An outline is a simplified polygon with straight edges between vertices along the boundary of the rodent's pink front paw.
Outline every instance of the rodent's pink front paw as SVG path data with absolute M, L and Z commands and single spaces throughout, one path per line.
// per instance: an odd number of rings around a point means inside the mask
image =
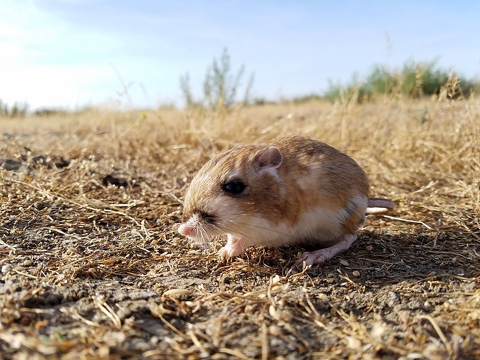
M 243 249 L 239 247 L 233 246 L 230 245 L 232 244 L 227 244 L 227 245 L 221 248 L 218 253 L 219 255 L 222 259 L 234 257 L 239 255 L 243 253 Z
M 245 248 L 245 243 L 242 239 L 238 239 L 234 238 L 230 235 L 228 235 L 228 237 L 227 244 L 219 250 L 218 254 L 222 259 L 234 257 L 239 255 L 243 253 Z
M 219 250 L 218 254 L 221 259 L 227 259 L 233 256 L 234 255 L 230 255 L 232 250 L 230 249 L 226 246 L 224 246 Z

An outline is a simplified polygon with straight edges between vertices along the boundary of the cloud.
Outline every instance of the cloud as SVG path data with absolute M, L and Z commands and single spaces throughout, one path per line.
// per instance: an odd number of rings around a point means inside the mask
M 31 107 L 77 105 L 105 99 L 105 94 L 101 91 L 115 80 L 115 74 L 108 66 L 108 59 L 102 59 L 101 54 L 109 51 L 117 44 L 114 40 L 101 34 L 89 34 L 88 30 L 83 32 L 72 31 L 68 25 L 51 14 L 39 9 L 33 1 L 17 1 L 3 0 L 0 4 L 0 46 L 2 53 L 0 60 L 0 100 L 10 104 L 19 101 L 28 102 Z
M 16 101 L 27 101 L 32 108 L 56 106 L 62 107 L 67 104 L 74 105 L 92 102 L 100 94 L 83 89 L 95 88 L 95 85 L 102 87 L 103 83 L 109 81 L 112 77 L 107 68 L 102 69 L 88 66 L 78 66 L 74 68 L 67 66 L 58 67 L 58 66 L 39 65 L 17 67 L 14 66 L 3 68 L 2 81 L 0 84 L 0 92 L 4 101 L 8 103 L 12 103 Z

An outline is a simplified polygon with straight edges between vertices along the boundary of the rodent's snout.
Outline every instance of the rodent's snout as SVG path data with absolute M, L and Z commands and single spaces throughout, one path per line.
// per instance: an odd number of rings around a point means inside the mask
M 178 231 L 181 235 L 186 236 L 187 236 L 191 235 L 193 231 L 192 227 L 188 225 L 188 224 L 184 222 L 179 226 Z

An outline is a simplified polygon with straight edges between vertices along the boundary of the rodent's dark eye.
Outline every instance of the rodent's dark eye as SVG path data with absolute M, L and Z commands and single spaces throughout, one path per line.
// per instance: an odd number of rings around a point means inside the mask
M 228 182 L 222 185 L 222 187 L 223 191 L 227 193 L 228 195 L 235 196 L 241 195 L 245 190 L 246 186 L 241 180 L 237 179 Z

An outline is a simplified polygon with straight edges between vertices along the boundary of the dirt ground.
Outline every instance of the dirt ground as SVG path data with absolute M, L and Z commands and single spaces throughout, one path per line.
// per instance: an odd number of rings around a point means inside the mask
M 314 103 L 270 105 L 242 109 L 223 114 L 169 110 L 123 113 L 107 111 L 22 119 L 0 119 L 0 352 L 3 359 L 168 359 L 480 359 L 480 102 L 476 99 L 465 101 L 394 101 L 363 105 Z M 213 155 L 240 142 L 262 143 L 280 134 L 304 134 L 325 141 L 352 156 L 366 170 L 371 182 L 373 196 L 392 198 L 399 206 L 388 216 L 370 216 L 351 249 L 324 264 L 301 270 L 293 266 L 302 248 L 250 248 L 245 255 L 222 263 L 215 255 L 226 239 L 216 239 L 208 249 L 191 243 L 177 233 L 185 190 L 194 173 Z

